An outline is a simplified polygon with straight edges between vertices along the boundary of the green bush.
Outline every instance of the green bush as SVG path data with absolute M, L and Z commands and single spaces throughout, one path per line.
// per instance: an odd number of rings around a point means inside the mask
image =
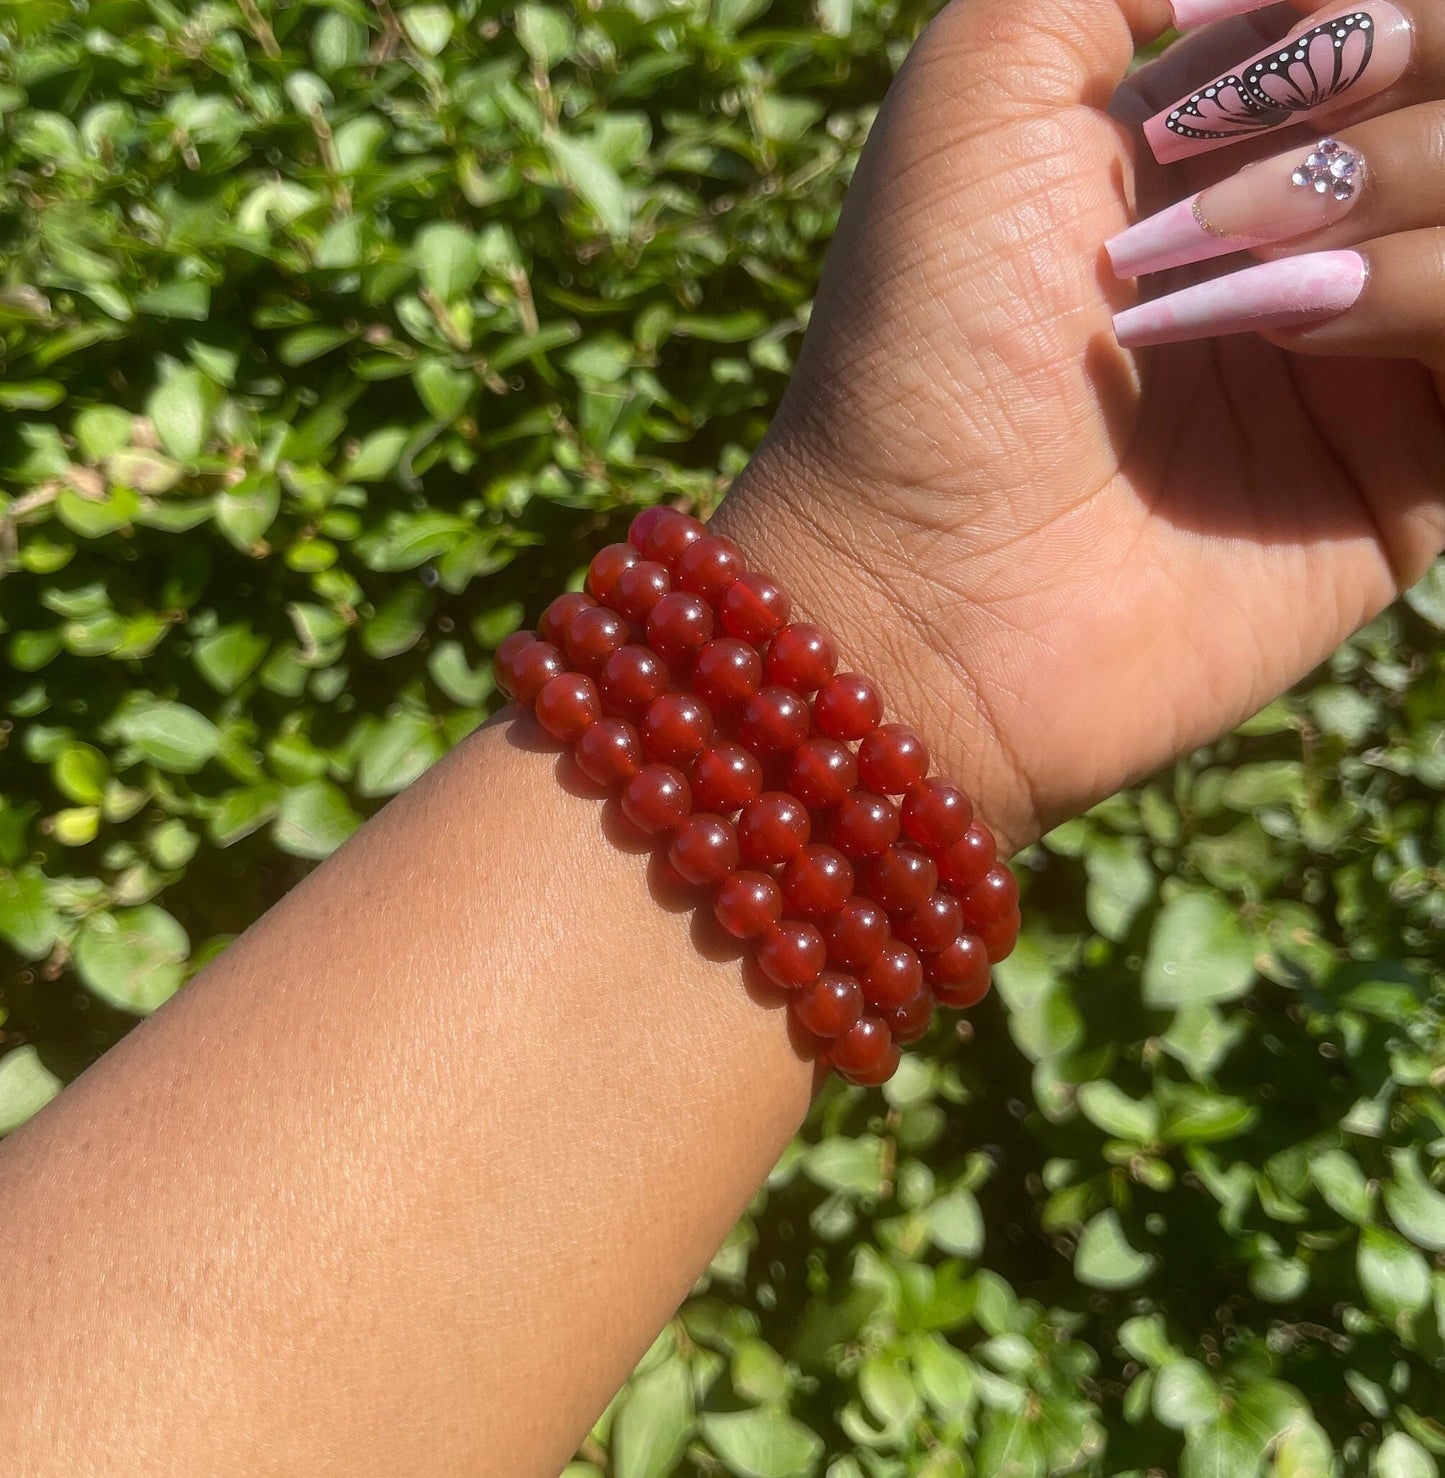
M 710 506 L 759 437 L 789 371 L 842 192 L 873 110 L 928 6 L 875 0 L 424 4 L 1 0 L 0 478 L 3 793 L 0 797 L 0 1131 L 21 1121 L 487 713 L 490 651 L 640 505 L 667 496 Z M 1441 853 L 1445 838 L 1445 579 L 1439 571 L 1308 685 L 1227 740 L 1055 833 L 1023 857 L 1029 928 L 994 997 L 959 1034 L 941 1029 L 882 1096 L 832 1087 L 697 1291 L 585 1445 L 574 1475 L 883 1478 L 1135 1472 L 1432 1475 L 1445 1448 L 1445 1021 Z

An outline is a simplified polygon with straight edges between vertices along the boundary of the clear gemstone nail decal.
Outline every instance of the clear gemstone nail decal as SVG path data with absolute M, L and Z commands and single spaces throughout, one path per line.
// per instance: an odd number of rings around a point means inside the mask
M 1361 157 L 1335 139 L 1326 138 L 1319 141 L 1315 148 L 1295 170 L 1291 178 L 1295 186 L 1312 190 L 1319 195 L 1332 195 L 1334 199 L 1343 202 L 1353 198 L 1361 181 Z

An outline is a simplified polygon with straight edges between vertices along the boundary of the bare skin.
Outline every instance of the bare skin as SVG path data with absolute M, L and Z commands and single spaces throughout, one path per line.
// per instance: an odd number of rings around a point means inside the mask
M 750 996 L 734 955 L 650 884 L 646 859 L 611 843 L 604 807 L 558 783 L 557 761 L 518 723 L 481 733 L 399 799 L 169 1005 L 0 1149 L 0 1226 L 11 1283 L 0 1306 L 0 1430 L 18 1475 L 553 1475 L 702 1268 L 805 1114 L 812 1082 L 778 1012 Z M 798 376 L 766 446 L 717 517 L 840 636 L 852 664 L 874 672 L 1012 845 L 1243 717 L 1303 673 L 1425 567 L 1445 540 L 1445 423 L 1437 380 L 1420 364 L 1309 358 L 1254 339 L 1187 347 L 1133 360 L 1112 344 L 1108 313 L 1129 295 L 1104 269 L 1100 244 L 1126 224 L 1134 135 L 1103 111 L 1138 40 L 1165 24 L 1152 0 L 966 0 L 938 20 L 894 88 L 855 186 Z M 1141 179 L 1142 192 L 1177 194 L 1186 180 Z

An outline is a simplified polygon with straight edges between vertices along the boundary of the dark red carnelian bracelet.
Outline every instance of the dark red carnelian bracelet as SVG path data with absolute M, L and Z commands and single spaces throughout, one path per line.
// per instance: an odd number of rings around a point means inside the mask
M 756 941 L 761 972 L 787 994 L 793 1018 L 846 1079 L 865 1086 L 885 1082 L 898 1066 L 899 1048 L 926 1033 L 936 1004 L 967 1009 L 988 992 L 991 967 L 1011 952 L 1019 929 L 1018 884 L 962 789 L 928 774 L 931 759 L 921 737 L 902 724 L 884 723 L 881 696 L 868 677 L 836 671 L 839 651 L 831 635 L 815 625 L 790 621 L 791 598 L 770 576 L 748 570 L 740 548 L 690 516 L 659 506 L 637 515 L 625 544 L 609 545 L 591 561 L 586 592 L 564 593 L 545 610 L 537 632 L 518 631 L 496 653 L 497 680 L 556 739 L 571 746 L 579 769 L 601 787 L 617 790 L 627 820 L 647 836 L 667 837 L 671 867 L 689 884 L 712 888 L 716 919 L 734 937 Z

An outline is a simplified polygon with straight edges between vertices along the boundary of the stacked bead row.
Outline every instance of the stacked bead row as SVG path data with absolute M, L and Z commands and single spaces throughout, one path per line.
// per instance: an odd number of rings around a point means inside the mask
M 988 991 L 990 967 L 1012 950 L 1019 924 L 1017 884 L 961 789 L 929 774 L 929 755 L 917 733 L 884 721 L 880 694 L 866 676 L 839 672 L 833 638 L 815 625 L 790 622 L 791 599 L 770 576 L 748 571 L 739 547 L 677 511 L 654 507 L 636 517 L 626 543 L 607 546 L 592 560 L 585 592 L 567 593 L 548 606 L 536 632 L 515 632 L 495 657 L 499 683 L 557 740 L 572 746 L 577 766 L 598 785 L 617 790 L 626 818 L 643 833 L 667 839 L 670 865 L 689 884 L 711 887 L 716 918 L 735 938 L 757 940 L 757 965 L 789 998 L 790 1011 L 842 1075 L 860 1085 L 884 1082 L 897 1067 L 900 1047 L 924 1035 L 937 1003 L 964 1009 Z

